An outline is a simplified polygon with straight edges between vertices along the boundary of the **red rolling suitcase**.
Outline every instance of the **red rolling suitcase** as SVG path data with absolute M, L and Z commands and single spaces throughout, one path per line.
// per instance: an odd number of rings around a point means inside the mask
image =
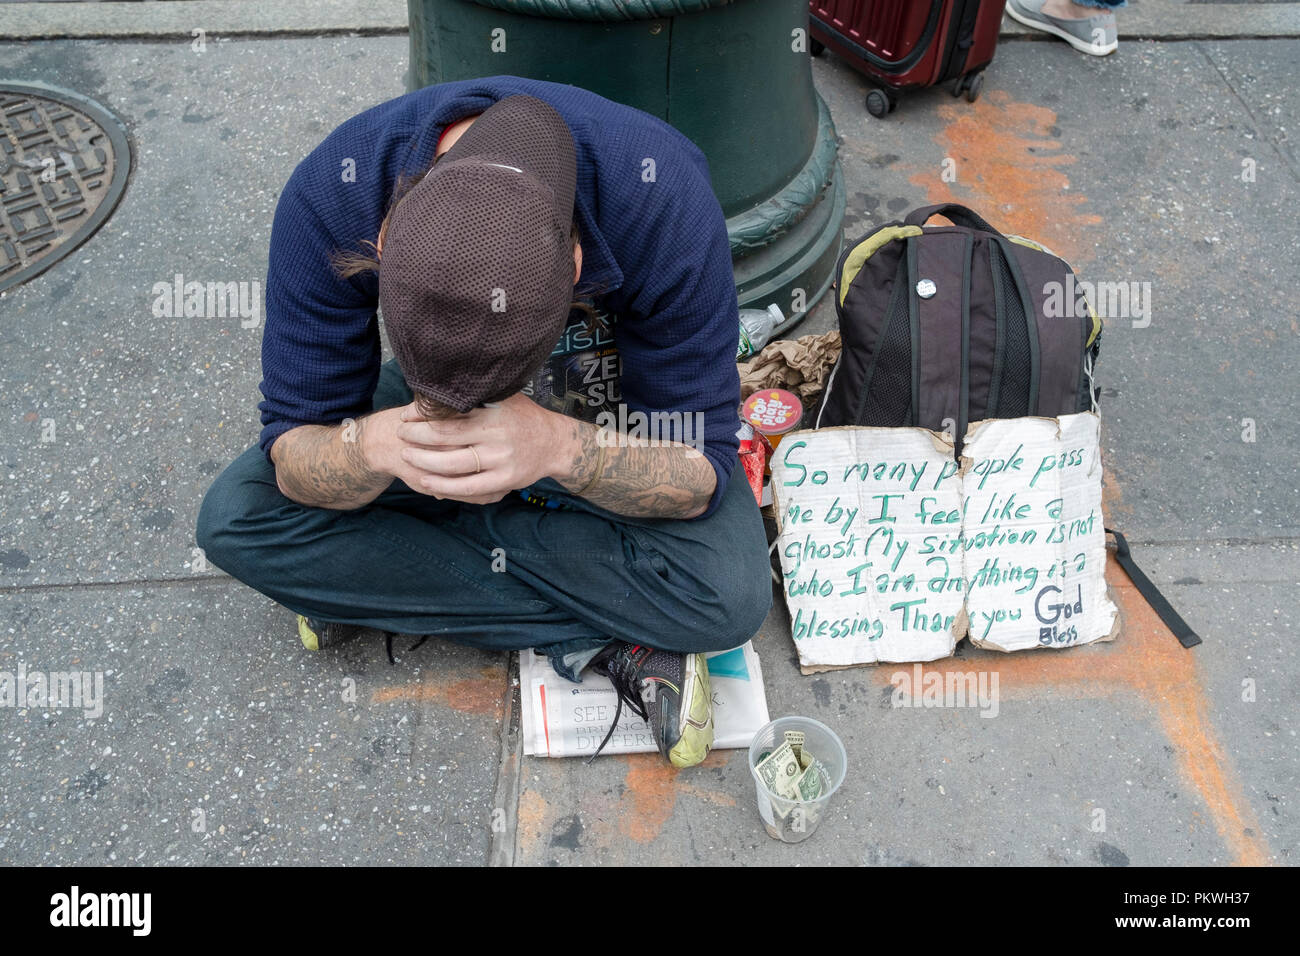
M 810 50 L 815 57 L 828 48 L 840 55 L 877 85 L 867 94 L 867 110 L 878 118 L 895 109 L 900 89 L 931 86 L 950 82 L 953 96 L 964 94 L 973 103 L 982 88 L 982 71 L 993 59 L 1006 0 L 810 0 Z

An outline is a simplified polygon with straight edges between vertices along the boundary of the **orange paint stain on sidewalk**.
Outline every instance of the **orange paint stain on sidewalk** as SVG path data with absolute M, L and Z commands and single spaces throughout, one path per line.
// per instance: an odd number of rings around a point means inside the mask
M 428 701 L 440 703 L 458 712 L 486 715 L 500 715 L 503 705 L 503 697 L 505 690 L 505 674 L 503 670 L 495 667 L 482 667 L 479 672 L 483 676 L 447 682 L 432 680 L 416 684 L 399 685 L 380 688 L 374 691 L 371 697 L 371 703 L 388 703 L 396 701 Z
M 937 109 L 945 127 L 934 137 L 944 159 L 953 159 L 954 182 L 944 182 L 945 163 L 912 175 L 910 182 L 926 191 L 929 203 L 955 202 L 970 206 L 1003 233 L 1018 234 L 1039 241 L 1074 265 L 1092 258 L 1088 232 L 1103 221 L 1099 216 L 1085 212 L 1086 197 L 1071 191 L 1066 171 L 1078 158 L 1062 150 L 1061 140 L 1051 133 L 1057 122 L 1057 113 L 1045 107 L 1013 101 L 1005 91 L 994 90 L 972 104 L 944 104 Z
M 582 846 L 603 864 L 625 865 L 636 857 L 630 852 L 631 844 L 646 845 L 656 841 L 677 809 L 679 797 L 689 796 L 726 809 L 737 806 L 737 799 L 731 794 L 694 783 L 700 770 L 723 766 L 731 759 L 733 751 L 713 751 L 699 767 L 681 770 L 668 765 L 658 753 L 623 755 L 616 758 L 627 766 L 622 788 L 582 792 L 575 802 L 549 800 L 535 789 L 524 789 L 519 798 L 516 846 L 521 860 L 536 863 L 547 849 L 556 824 L 571 814 L 581 822 Z
M 1123 691 L 1134 692 L 1151 705 L 1166 737 L 1175 750 L 1180 773 L 1203 802 L 1236 865 L 1268 865 L 1272 856 L 1226 752 L 1218 741 L 1207 710 L 1206 697 L 1195 661 L 1196 651 L 1183 648 L 1133 586 L 1110 554 L 1105 574 L 1122 618 L 1118 640 L 1066 650 L 1030 650 L 1013 653 L 998 661 L 981 652 L 978 664 L 998 672 L 1000 692 L 1004 697 L 1046 688 L 1074 697 L 1104 697 Z M 921 664 L 923 673 L 965 672 L 973 666 L 971 657 Z M 892 670 L 883 669 L 877 679 L 887 683 Z
M 655 840 L 674 811 L 679 793 L 689 793 L 719 805 L 734 806 L 736 801 L 729 794 L 698 788 L 689 782 L 691 773 L 699 768 L 683 771 L 668 765 L 659 754 L 638 754 L 620 757 L 628 766 L 624 792 L 618 811 L 620 831 L 635 842 L 645 844 Z M 730 751 L 712 751 L 698 767 L 703 768 L 724 766 L 730 758 Z
M 534 851 L 541 837 L 547 830 L 548 825 L 549 805 L 545 798 L 535 790 L 528 789 L 520 794 L 517 811 L 516 847 L 519 853 L 525 857 Z
M 1108 522 L 1113 522 L 1115 514 L 1132 515 L 1133 508 L 1124 502 L 1123 495 L 1113 472 L 1109 467 L 1105 467 L 1103 471 L 1102 486 L 1102 493 L 1103 515 L 1110 516 Z

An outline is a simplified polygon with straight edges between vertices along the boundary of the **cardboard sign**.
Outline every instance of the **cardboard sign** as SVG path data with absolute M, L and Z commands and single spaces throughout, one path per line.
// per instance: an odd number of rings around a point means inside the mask
M 1098 418 L 1092 412 L 1061 417 L 990 420 L 972 424 L 967 430 L 960 467 L 954 459 L 951 438 L 925 429 L 846 427 L 794 432 L 785 437 L 771 464 L 785 594 L 794 638 L 803 667 L 934 660 L 951 655 L 957 641 L 968 635 L 976 646 L 1006 651 L 1038 647 L 1065 647 L 1113 637 L 1117 613 L 1106 592 Z
M 792 634 L 803 665 L 843 665 L 881 661 L 927 661 L 949 656 L 966 625 L 960 619 L 964 604 L 961 558 L 930 547 L 922 554 L 922 539 L 929 535 L 942 539 L 961 531 L 961 481 L 950 444 L 941 436 L 922 429 L 841 427 L 790 433 L 772 458 L 772 485 L 783 574 L 783 592 L 791 614 Z

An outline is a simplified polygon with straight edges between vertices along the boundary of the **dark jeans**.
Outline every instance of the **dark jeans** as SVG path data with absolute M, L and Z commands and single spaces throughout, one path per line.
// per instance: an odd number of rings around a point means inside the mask
M 195 538 L 210 562 L 292 611 L 319 619 L 411 634 L 430 634 L 486 649 L 513 650 L 534 647 L 546 651 L 557 671 L 572 680 L 598 648 L 613 638 L 686 653 L 738 647 L 760 628 L 772 601 L 766 540 L 756 502 L 741 468 L 736 466 L 721 504 L 704 520 L 642 519 L 613 515 L 544 478 L 533 490 L 573 505 L 574 511 L 538 507 L 513 494 L 490 506 L 469 505 L 416 493 L 398 479 L 369 505 L 348 511 L 298 505 L 279 492 L 272 466 L 256 445 L 236 459 L 214 482 L 201 505 Z M 394 361 L 384 365 L 372 406 L 377 409 L 410 403 L 412 396 Z

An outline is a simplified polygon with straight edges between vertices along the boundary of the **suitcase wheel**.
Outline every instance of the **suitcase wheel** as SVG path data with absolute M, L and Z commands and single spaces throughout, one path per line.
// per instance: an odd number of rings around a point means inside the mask
M 878 118 L 882 118 L 897 107 L 897 96 L 891 95 L 879 88 L 869 90 L 866 96 L 866 107 L 869 113 Z
M 965 74 L 954 80 L 950 88 L 951 95 L 958 98 L 964 92 L 968 101 L 973 103 L 978 97 L 982 89 L 983 79 L 982 72 L 971 74 Z
M 817 57 L 821 56 L 825 49 L 825 45 L 817 39 L 810 37 L 809 44 L 809 50 L 812 57 Z

